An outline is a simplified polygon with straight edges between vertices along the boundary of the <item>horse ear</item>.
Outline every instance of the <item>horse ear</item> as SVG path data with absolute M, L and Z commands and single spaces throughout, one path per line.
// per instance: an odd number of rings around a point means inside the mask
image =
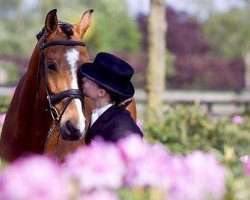
M 48 35 L 49 34 L 55 31 L 57 27 L 58 23 L 57 14 L 56 15 L 57 10 L 55 9 L 54 9 L 50 11 L 47 15 L 45 22 L 45 27 L 47 31 Z
M 81 37 L 82 38 L 84 34 L 90 25 L 91 21 L 91 16 L 94 10 L 93 9 L 89 9 L 91 10 L 86 11 L 83 15 L 80 22 L 76 28 L 76 31 Z

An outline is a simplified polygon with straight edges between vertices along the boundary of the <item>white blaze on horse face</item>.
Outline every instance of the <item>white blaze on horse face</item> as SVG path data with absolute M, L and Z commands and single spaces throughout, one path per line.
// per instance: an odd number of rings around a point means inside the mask
M 75 48 L 71 48 L 73 49 L 68 50 L 65 55 L 66 59 L 68 62 L 70 66 L 71 70 L 71 89 L 80 89 L 78 88 L 77 71 L 77 65 L 76 67 L 77 62 L 80 58 L 80 53 Z M 71 102 L 73 102 L 76 104 L 77 112 L 78 112 L 79 120 L 78 124 L 75 124 L 76 128 L 77 128 L 81 131 L 79 132 L 84 132 L 85 128 L 85 122 L 86 120 L 83 114 L 82 108 L 82 104 L 80 100 L 79 99 L 75 99 Z

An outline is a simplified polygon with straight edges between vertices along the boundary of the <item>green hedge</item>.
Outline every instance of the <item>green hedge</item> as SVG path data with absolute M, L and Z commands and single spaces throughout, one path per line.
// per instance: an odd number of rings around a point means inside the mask
M 197 149 L 205 151 L 214 152 L 227 169 L 227 191 L 224 200 L 246 199 L 250 199 L 250 192 L 249 188 L 250 182 L 250 177 L 246 177 L 243 171 L 243 166 L 240 159 L 243 155 L 250 155 L 250 115 L 247 114 L 243 116 L 243 123 L 233 123 L 231 118 L 224 118 L 216 119 L 203 112 L 201 107 L 197 105 L 192 106 L 182 106 L 170 107 L 164 116 L 163 123 L 159 123 L 159 121 L 153 114 L 151 118 L 155 120 L 150 124 L 144 121 L 144 130 L 145 138 L 150 141 L 158 141 L 162 143 L 172 152 L 178 154 L 186 154 Z
M 185 154 L 192 150 L 199 149 L 205 151 L 216 151 L 224 155 L 228 148 L 233 148 L 237 157 L 247 154 L 250 154 L 250 117 L 244 116 L 244 124 L 233 124 L 229 118 L 213 119 L 208 114 L 204 113 L 199 105 L 195 105 L 193 106 L 182 106 L 170 107 L 166 113 L 162 124 L 161 125 L 157 119 L 149 125 L 146 122 L 144 126 L 145 136 L 148 140 L 156 140 L 166 145 L 167 148 L 171 150 L 171 152 Z
M 0 113 L 6 113 L 8 109 L 8 107 L 11 101 L 12 97 L 13 96 L 0 96 Z

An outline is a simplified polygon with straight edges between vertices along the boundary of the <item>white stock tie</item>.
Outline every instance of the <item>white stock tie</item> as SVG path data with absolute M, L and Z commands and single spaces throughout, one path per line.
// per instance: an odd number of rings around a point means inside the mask
M 101 108 L 97 108 L 92 111 L 91 118 L 91 122 L 90 126 L 92 126 L 97 119 L 110 107 L 113 105 L 110 103 Z
M 95 121 L 99 118 L 98 112 L 97 112 L 94 110 L 91 115 L 91 127 Z

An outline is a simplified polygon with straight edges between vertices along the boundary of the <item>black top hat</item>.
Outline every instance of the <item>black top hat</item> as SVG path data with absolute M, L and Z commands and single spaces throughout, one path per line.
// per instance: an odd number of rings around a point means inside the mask
M 103 52 L 99 53 L 98 53 L 93 63 L 86 63 L 81 66 L 80 71 L 81 77 L 85 76 L 89 79 L 93 81 L 107 89 L 124 98 L 131 98 L 134 94 L 135 92 L 134 87 L 130 80 L 134 73 L 134 71 L 132 67 L 126 62 L 119 58 L 111 54 Z

